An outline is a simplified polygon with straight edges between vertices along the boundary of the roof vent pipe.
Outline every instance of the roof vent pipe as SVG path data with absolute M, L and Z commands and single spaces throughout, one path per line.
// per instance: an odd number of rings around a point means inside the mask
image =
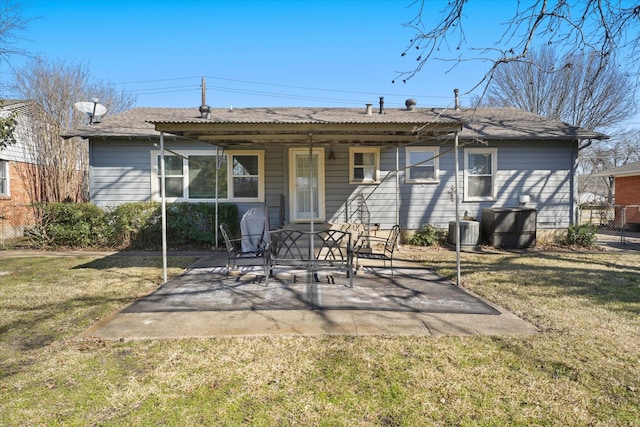
M 455 88 L 457 89 L 454 89 L 455 103 L 455 110 L 460 110 L 459 99 L 459 89 Z
M 379 114 L 384 114 L 384 97 L 380 96 L 382 97 L 379 97 L 379 106 L 380 104 Z
M 206 104 L 206 81 L 204 77 L 203 77 L 201 81 L 201 105 L 199 108 L 199 110 L 201 118 L 203 118 L 210 119 L 211 117 L 210 107 Z
M 367 115 L 371 116 L 372 114 L 372 105 L 371 103 L 367 103 L 366 106 L 366 115 Z
M 416 105 L 417 103 L 415 99 L 411 98 L 410 98 L 405 101 L 405 105 L 408 111 L 415 111 Z

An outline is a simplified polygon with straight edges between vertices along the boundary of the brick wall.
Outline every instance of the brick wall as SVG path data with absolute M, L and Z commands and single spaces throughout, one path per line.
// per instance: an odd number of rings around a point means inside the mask
M 615 204 L 621 206 L 640 205 L 640 175 L 635 176 L 621 177 L 615 177 Z M 626 213 L 626 222 L 640 223 L 640 211 L 636 208 L 627 208 Z
M 25 227 L 34 224 L 33 211 L 28 206 L 32 201 L 24 181 L 24 176 L 28 176 L 28 169 L 36 166 L 19 162 L 11 161 L 9 164 L 9 196 L 0 196 L 0 238 L 6 238 L 19 237 L 22 233 Z

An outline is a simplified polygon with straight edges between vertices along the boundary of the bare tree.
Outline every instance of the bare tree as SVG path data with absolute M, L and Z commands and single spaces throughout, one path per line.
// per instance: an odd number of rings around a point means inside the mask
M 0 60 L 8 61 L 8 56 L 15 54 L 24 54 L 25 52 L 15 46 L 16 42 L 21 39 L 20 34 L 26 29 L 27 24 L 33 20 L 24 16 L 22 6 L 17 2 L 9 0 L 0 0 Z
M 404 25 L 415 31 L 415 35 L 401 55 L 405 56 L 415 51 L 417 64 L 413 69 L 398 74 L 398 79 L 405 81 L 417 73 L 431 60 L 453 61 L 454 65 L 469 60 L 489 61 L 490 66 L 484 77 L 474 88 L 491 80 L 497 68 L 502 64 L 516 61 L 527 60 L 531 49 L 537 45 L 554 45 L 558 51 L 594 54 L 600 58 L 619 57 L 621 62 L 638 75 L 638 55 L 640 51 L 640 5 L 628 5 L 615 0 L 582 0 L 570 2 L 563 0 L 522 0 L 511 2 L 513 9 L 512 17 L 504 24 L 504 30 L 492 46 L 469 46 L 465 31 L 467 17 L 464 12 L 468 9 L 469 0 L 449 0 L 442 10 L 438 11 L 434 2 L 417 0 L 412 4 L 419 8 L 415 18 Z M 425 20 L 439 15 L 433 22 L 425 26 Z
M 613 180 L 590 175 L 637 160 L 637 151 L 640 146 L 637 131 L 622 131 L 615 128 L 637 112 L 629 76 L 623 73 L 612 59 L 602 62 L 593 54 L 579 54 L 571 53 L 559 57 L 551 47 L 530 50 L 530 60 L 508 63 L 496 70 L 483 98 L 477 97 L 472 101 L 480 106 L 511 106 L 593 130 L 605 131 L 613 135 L 612 139 L 585 144 L 580 152 L 578 171 L 578 186 L 580 194 L 590 194 L 594 197 L 602 196 L 611 203 L 613 196 Z
M 40 58 L 35 58 L 22 69 L 16 71 L 12 90 L 22 98 L 30 100 L 39 108 L 33 108 L 29 122 L 31 140 L 35 143 L 25 145 L 29 151 L 26 155 L 37 167 L 28 169 L 30 176 L 22 177 L 30 188 L 32 200 L 53 202 L 68 201 L 82 201 L 85 197 L 85 176 L 88 166 L 87 147 L 80 138 L 62 139 L 60 135 L 70 129 L 83 123 L 83 114 L 73 109 L 74 102 L 99 98 L 111 113 L 117 113 L 131 107 L 136 99 L 125 92 L 118 92 L 111 83 L 93 80 L 86 66 L 71 63 L 50 61 Z
M 8 61 L 8 57 L 13 54 L 22 54 L 25 52 L 15 47 L 15 42 L 20 39 L 20 33 L 24 31 L 31 20 L 23 15 L 22 7 L 17 3 L 8 0 L 0 1 L 0 62 L 4 61 Z M 16 118 L 15 114 L 0 114 L 0 150 L 11 144 L 15 143 L 15 138 L 13 135 L 16 123 Z M 0 110 L 4 105 L 0 96 Z
M 609 140 L 597 142 L 582 151 L 578 161 L 578 189 L 581 194 L 587 194 L 603 196 L 605 202 L 609 204 L 613 204 L 614 188 L 614 182 L 611 177 L 601 176 L 592 176 L 596 173 L 640 160 L 640 131 L 636 130 L 629 131 L 620 133 Z M 594 200 L 594 202 L 600 202 L 600 200 Z
M 479 105 L 498 106 L 510 106 L 573 124 L 591 130 L 600 130 L 611 129 L 634 115 L 637 111 L 633 96 L 633 86 L 628 75 L 621 71 L 617 63 L 611 59 L 603 61 L 594 53 L 589 54 L 569 53 L 559 58 L 554 49 L 546 46 L 540 49 L 530 50 L 529 61 L 520 61 L 508 63 L 497 69 L 483 99 L 475 98 Z

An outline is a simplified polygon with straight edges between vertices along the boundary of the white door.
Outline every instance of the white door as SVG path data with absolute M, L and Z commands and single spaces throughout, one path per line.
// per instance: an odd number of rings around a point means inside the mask
M 310 156 L 309 149 L 296 149 L 289 150 L 290 188 L 290 203 L 291 221 L 297 221 L 301 222 L 308 221 L 312 218 L 316 221 L 324 221 L 325 202 L 324 185 L 324 149 L 320 148 L 313 149 L 312 159 Z M 310 182 L 310 165 L 312 178 Z

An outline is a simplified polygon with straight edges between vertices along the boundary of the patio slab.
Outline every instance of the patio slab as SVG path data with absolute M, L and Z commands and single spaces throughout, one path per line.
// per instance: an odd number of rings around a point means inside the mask
M 117 340 L 200 338 L 223 336 L 303 335 L 343 334 L 354 335 L 476 335 L 535 334 L 538 330 L 529 323 L 437 275 L 429 269 L 410 262 L 398 262 L 393 275 L 388 268 L 373 266 L 365 268 L 355 276 L 353 288 L 348 286 L 348 278 L 343 275 L 320 271 L 311 281 L 305 271 L 277 271 L 267 286 L 260 268 L 246 266 L 228 277 L 222 265 L 227 259 L 216 254 L 201 260 L 182 275 L 165 283 L 158 290 L 94 325 L 78 337 Z

